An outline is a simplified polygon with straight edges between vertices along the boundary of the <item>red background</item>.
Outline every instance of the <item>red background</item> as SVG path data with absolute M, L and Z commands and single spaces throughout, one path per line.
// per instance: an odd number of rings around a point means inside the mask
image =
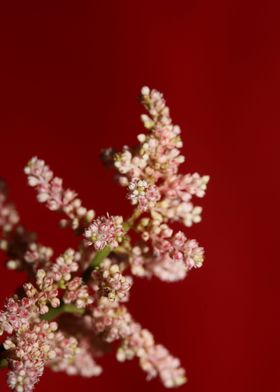
M 133 291 L 130 309 L 139 321 L 154 332 L 156 338 L 183 360 L 190 382 L 180 390 L 193 392 L 280 391 L 279 370 L 279 268 L 276 235 L 276 204 L 279 199 L 278 159 L 279 151 L 276 134 L 279 130 L 279 13 L 275 2 L 248 1 L 152 0 L 148 1 L 11 2 L 0 10 L 1 69 L 0 78 L 0 173 L 10 184 L 11 194 L 27 227 L 38 231 L 42 242 L 55 245 L 58 252 L 73 243 L 72 233 L 58 230 L 56 216 L 37 203 L 33 191 L 27 187 L 22 170 L 27 160 L 35 154 L 46 160 L 67 185 L 78 191 L 87 206 L 92 207 L 100 214 L 106 212 L 126 214 L 130 211 L 123 192 L 112 180 L 112 172 L 104 169 L 98 159 L 99 149 L 112 145 L 119 148 L 124 144 L 133 144 L 141 128 L 139 117 L 142 109 L 135 99 L 142 85 L 158 88 L 164 92 L 176 123 L 181 124 L 187 159 L 183 169 L 212 175 L 209 190 L 203 202 L 204 209 L 203 222 L 186 232 L 205 246 L 207 258 L 203 269 L 192 272 L 184 282 L 173 284 L 137 280 Z M 163 387 L 156 381 L 146 383 L 136 363 L 117 364 L 112 353 L 101 361 L 105 370 L 101 377 L 89 380 L 47 372 L 37 387 L 38 392 L 53 390 L 82 390 L 163 391 Z M 1 302 L 25 277 L 4 270 L 1 265 Z M 0 389 L 6 392 L 5 373 L 0 372 Z

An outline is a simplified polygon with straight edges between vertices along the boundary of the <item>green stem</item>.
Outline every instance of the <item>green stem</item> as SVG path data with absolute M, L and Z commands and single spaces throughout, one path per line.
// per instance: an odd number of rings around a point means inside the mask
M 84 271 L 83 275 L 83 279 L 86 283 L 89 280 L 92 272 L 96 267 L 100 265 L 103 260 L 110 254 L 112 250 L 111 247 L 107 246 L 95 254 L 95 255 L 88 268 Z
M 62 304 L 60 307 L 56 308 L 51 308 L 47 314 L 41 316 L 41 319 L 48 321 L 51 321 L 55 319 L 60 315 L 63 313 L 80 314 L 81 316 L 84 312 L 84 309 L 77 308 L 77 307 L 71 304 Z

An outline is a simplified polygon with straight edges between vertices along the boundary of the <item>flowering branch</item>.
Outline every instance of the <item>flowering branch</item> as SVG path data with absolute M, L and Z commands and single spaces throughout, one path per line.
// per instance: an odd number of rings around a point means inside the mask
M 47 209 L 61 213 L 60 226 L 71 227 L 80 240 L 77 249 L 66 249 L 61 255 L 54 257 L 53 249 L 38 242 L 35 234 L 27 231 L 22 225 L 16 208 L 8 201 L 6 185 L 0 179 L 0 248 L 6 255 L 6 266 L 10 269 L 27 272 L 29 279 L 15 295 L 7 299 L 4 308 L 0 313 L 0 335 L 4 335 L 0 356 L 0 369 L 8 367 L 8 385 L 15 392 L 31 392 L 43 374 L 46 366 L 55 371 L 63 371 L 70 375 L 80 375 L 84 377 L 98 376 L 103 371 L 94 359 L 104 353 L 115 340 L 119 343 L 116 355 L 118 362 L 137 358 L 148 380 L 158 376 L 165 387 L 177 387 L 186 382 L 185 370 L 181 366 L 180 360 L 173 356 L 163 345 L 156 343 L 153 335 L 134 320 L 127 307 L 134 276 L 150 278 L 154 276 L 164 281 L 177 281 L 185 278 L 189 271 L 202 266 L 204 259 L 204 251 L 195 240 L 187 238 L 184 232 L 174 230 L 172 223 L 176 222 L 188 227 L 200 221 L 202 208 L 193 204 L 193 197 L 203 198 L 210 177 L 197 174 L 182 174 L 179 170 L 184 158 L 181 152 L 182 144 L 179 127 L 173 124 L 165 100 L 160 92 L 144 87 L 141 92 L 141 100 L 148 113 L 141 116 L 146 132 L 138 135 L 138 145 L 132 148 L 124 147 L 123 151 L 116 153 L 110 148 L 103 153 L 104 162 L 115 168 L 119 184 L 126 188 L 127 198 L 134 208 L 131 216 L 125 221 L 122 216 L 105 215 L 95 218 L 94 210 L 85 208 L 75 191 L 64 187 L 62 179 L 56 176 L 44 161 L 35 157 L 30 160 L 25 169 L 29 185 L 35 189 L 38 201 L 46 205 Z

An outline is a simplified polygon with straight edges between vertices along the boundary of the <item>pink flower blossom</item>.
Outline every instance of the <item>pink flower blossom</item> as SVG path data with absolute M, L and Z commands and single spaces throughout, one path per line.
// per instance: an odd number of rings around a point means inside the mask
M 39 380 L 44 371 L 44 367 L 48 359 L 55 357 L 56 353 L 52 348 L 52 344 L 51 342 L 55 335 L 54 333 L 57 328 L 57 324 L 44 321 L 34 325 L 33 329 L 26 330 L 16 334 L 9 338 L 4 343 L 4 348 L 9 351 L 11 357 L 10 361 L 11 371 L 8 376 L 8 384 L 12 390 L 26 392 L 31 392 L 34 386 Z
M 195 240 L 188 240 L 182 231 L 174 234 L 171 228 L 164 224 L 149 230 L 149 234 L 146 239 L 146 244 L 144 243 L 140 246 L 133 247 L 129 260 L 132 273 L 138 276 L 147 277 L 155 276 L 164 281 L 177 281 L 185 278 L 189 269 L 202 267 L 204 257 L 204 251 Z
M 167 219 L 173 221 L 181 221 L 184 225 L 188 227 L 195 223 L 200 222 L 201 218 L 200 216 L 202 208 L 198 206 L 194 206 L 191 201 L 193 196 L 202 197 L 206 194 L 205 193 L 209 179 L 209 176 L 201 176 L 197 173 L 192 174 L 182 175 L 178 174 L 170 177 L 160 186 L 160 191 L 162 195 L 162 200 L 157 206 L 157 211 L 161 214 L 163 219 Z
M 135 178 L 133 178 L 129 184 L 128 188 L 130 192 L 129 191 L 128 197 L 133 205 L 138 205 L 141 211 L 146 211 L 146 210 L 154 208 L 157 202 L 161 198 L 159 190 L 155 185 L 149 184 L 144 180 L 140 180 Z
M 64 303 L 69 304 L 74 304 L 77 308 L 81 309 L 84 308 L 88 305 L 89 305 L 93 302 L 93 298 L 89 295 L 88 286 L 84 284 L 83 283 L 82 279 L 79 277 L 74 277 L 70 282 L 66 284 L 66 290 L 63 296 L 63 299 Z
M 67 249 L 62 255 L 58 257 L 54 263 L 49 262 L 44 265 L 44 269 L 41 268 L 35 271 L 36 283 L 37 289 L 30 283 L 23 284 L 27 297 L 32 300 L 37 307 L 40 314 L 46 314 L 49 310 L 49 306 L 56 308 L 60 305 L 60 299 L 58 298 L 59 292 L 58 288 L 67 289 L 66 293 L 64 295 L 64 299 L 66 299 L 66 303 L 76 303 L 79 307 L 83 307 L 87 304 L 92 302 L 88 294 L 87 287 L 81 284 L 81 278 L 72 279 L 71 284 L 67 285 L 67 282 L 71 281 L 72 276 L 79 268 L 78 262 L 81 254 L 75 252 L 73 249 Z M 78 287 L 73 288 L 78 279 L 79 284 Z
M 69 281 L 71 279 L 72 273 L 78 271 L 79 265 L 78 263 L 80 259 L 80 254 L 72 249 L 70 248 L 57 258 L 55 263 L 50 265 L 49 269 L 47 272 L 47 276 L 53 279 L 54 281 L 62 283 Z
M 77 359 L 79 352 L 78 342 L 76 338 L 72 336 L 67 336 L 60 331 L 57 331 L 52 337 L 50 344 L 51 349 L 53 353 L 47 360 L 47 365 L 51 367 L 54 371 L 64 371 L 67 373 L 69 372 L 73 364 Z
M 123 222 L 123 218 L 120 216 L 111 216 L 107 215 L 107 217 L 103 216 L 94 220 L 91 225 L 87 228 L 85 232 L 85 236 L 87 240 L 88 246 L 93 244 L 96 250 L 100 250 L 108 246 L 115 249 L 122 240 L 124 236 Z
M 153 335 L 147 329 L 142 329 L 140 325 L 132 322 L 131 327 L 130 334 L 124 337 L 122 344 L 118 350 L 117 355 L 117 359 L 121 362 L 125 360 L 134 358 L 135 356 L 139 358 L 140 367 L 147 373 L 147 379 L 149 380 L 157 376 L 160 377 L 165 387 L 169 388 L 179 386 L 186 382 L 185 370 L 180 366 L 180 362 L 178 358 L 173 357 L 165 347 L 159 344 L 155 344 Z
M 31 243 L 29 246 L 27 251 L 25 252 L 24 257 L 25 261 L 29 264 L 35 264 L 35 268 L 36 267 L 40 264 L 48 263 L 53 255 L 53 249 L 49 247 L 44 246 L 40 244 L 35 243 Z
M 155 345 L 148 348 L 145 354 L 140 357 L 140 365 L 143 370 L 147 372 L 149 380 L 159 375 L 163 384 L 167 388 L 172 388 L 180 386 L 186 382 L 185 370 L 181 367 L 179 359 L 172 356 L 169 352 L 164 346 L 160 345 Z
M 0 335 L 6 332 L 11 335 L 14 331 L 23 331 L 29 329 L 29 320 L 32 315 L 31 308 L 33 304 L 33 301 L 27 298 L 19 299 L 15 296 L 14 298 L 10 298 L 6 300 L 5 306 L 5 310 L 0 312 Z
M 77 345 L 77 340 L 73 337 L 66 337 L 60 332 L 56 332 L 58 327 L 57 323 L 53 322 L 41 321 L 36 324 L 29 330 L 14 335 L 6 340 L 4 343 L 5 350 L 9 350 L 11 371 L 8 376 L 8 383 L 12 390 L 25 392 L 26 391 L 31 392 L 34 386 L 42 375 L 44 371 L 44 367 L 48 364 L 50 366 L 55 366 L 55 363 L 59 362 L 61 367 L 67 368 L 71 366 L 78 352 Z
M 49 305 L 56 309 L 60 305 L 60 301 L 58 297 L 58 290 L 52 279 L 45 279 L 44 285 L 39 292 L 31 283 L 24 283 L 24 289 L 28 298 L 32 300 L 37 309 L 39 314 L 42 315 L 49 311 Z
M 96 292 L 99 298 L 103 296 L 108 298 L 111 302 L 116 301 L 127 302 L 129 297 L 129 292 L 131 288 L 132 284 L 132 278 L 129 276 L 125 276 L 120 272 L 120 268 L 118 264 L 112 264 L 109 259 L 105 259 L 101 266 L 92 273 L 92 278 L 91 283 L 92 287 Z
M 200 268 L 202 266 L 204 259 L 204 249 L 198 245 L 197 241 L 195 240 L 188 240 L 185 248 L 186 264 L 188 269 L 196 268 Z
M 8 374 L 7 381 L 9 387 L 13 390 L 17 392 L 32 392 L 35 386 L 38 382 L 44 372 L 44 361 L 38 361 L 36 362 L 28 360 L 24 361 L 11 360 L 10 362 L 11 370 Z
M 88 210 L 81 205 L 81 200 L 77 198 L 77 194 L 73 190 L 63 188 L 63 183 L 62 178 L 54 177 L 53 173 L 43 160 L 38 159 L 37 157 L 33 157 L 25 168 L 25 172 L 28 177 L 28 184 L 36 189 L 38 202 L 45 203 L 50 210 L 58 210 L 64 212 L 70 220 L 73 228 L 76 229 L 81 225 L 89 223 L 94 217 L 94 210 Z M 67 221 L 63 220 L 62 223 L 67 226 Z
M 2 193 L 0 191 L 0 227 L 4 232 L 8 232 L 12 230 L 14 226 L 18 223 L 19 219 L 19 217 L 17 212 L 14 206 L 6 201 L 6 196 Z
M 155 275 L 158 278 L 163 281 L 173 282 L 184 279 L 187 274 L 187 268 L 184 260 L 177 260 L 175 263 L 168 254 L 157 256 L 152 255 L 147 247 L 142 248 L 137 246 L 132 249 L 132 253 L 129 261 L 132 273 L 137 276 L 150 278 Z
M 110 343 L 130 334 L 130 330 L 132 318 L 125 307 L 115 302 L 110 301 L 107 297 L 102 297 L 94 308 L 92 313 L 93 325 L 94 329 L 98 334 L 102 334 L 104 340 Z
M 151 258 L 145 267 L 150 274 L 155 276 L 161 280 L 169 282 L 173 282 L 181 280 L 185 278 L 187 274 L 187 268 L 185 263 L 182 259 L 175 262 L 167 255 L 160 258 Z
M 150 91 L 148 87 L 142 88 L 142 101 L 145 107 L 148 111 L 149 115 L 144 114 L 141 118 L 145 128 L 151 132 L 147 135 L 141 134 L 137 136 L 140 143 L 139 148 L 134 152 L 130 151 L 127 146 L 123 152 L 115 155 L 115 166 L 120 174 L 120 184 L 126 185 L 135 177 L 146 180 L 151 179 L 156 181 L 161 178 L 165 178 L 173 174 L 177 173 L 179 165 L 184 161 L 184 157 L 179 153 L 182 146 L 180 135 L 180 127 L 172 125 L 169 110 L 161 93 L 155 90 Z
M 83 340 L 79 345 L 77 349 L 77 353 L 74 358 L 74 361 L 71 357 L 71 362 L 64 367 L 64 362 L 57 361 L 55 366 L 51 366 L 53 370 L 58 371 L 65 371 L 69 375 L 80 375 L 87 378 L 101 375 L 102 369 L 95 361 L 91 352 L 91 348 L 87 342 Z

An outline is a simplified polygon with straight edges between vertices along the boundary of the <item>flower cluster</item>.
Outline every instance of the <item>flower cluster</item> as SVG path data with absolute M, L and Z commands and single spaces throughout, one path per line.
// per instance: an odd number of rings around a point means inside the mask
M 49 310 L 49 306 L 56 308 L 60 306 L 60 299 L 58 298 L 59 292 L 59 288 L 67 290 L 64 295 L 67 299 L 67 303 L 71 303 L 77 301 L 81 307 L 84 307 L 91 302 L 86 288 L 80 286 L 75 283 L 75 277 L 71 282 L 72 274 L 78 270 L 78 265 L 76 261 L 78 254 L 75 254 L 74 249 L 67 249 L 65 253 L 57 258 L 55 262 L 46 264 L 44 269 L 39 269 L 35 271 L 36 284 L 37 288 L 31 283 L 25 283 L 24 287 L 27 297 L 33 301 L 37 305 L 40 314 L 46 314 Z M 68 295 L 70 290 L 73 295 Z M 85 306 L 82 306 L 82 301 Z M 78 297 L 81 299 L 78 301 Z
M 95 250 L 100 250 L 108 246 L 112 248 L 116 248 L 122 240 L 124 235 L 123 222 L 123 218 L 120 216 L 111 216 L 107 215 L 105 218 L 105 216 L 95 219 L 90 226 L 86 229 L 85 234 L 86 239 L 88 245 L 94 244 Z
M 198 245 L 197 241 L 187 239 L 184 233 L 180 231 L 174 234 L 173 230 L 166 224 L 148 226 L 147 219 L 143 219 L 145 224 L 141 223 L 138 227 L 142 235 L 142 240 L 137 245 L 133 247 L 129 259 L 129 263 L 131 267 L 132 273 L 138 276 L 144 276 L 148 277 L 155 276 L 164 281 L 174 281 L 183 279 L 191 268 L 200 268 L 204 260 L 204 249 Z
M 87 378 L 100 375 L 103 369 L 96 363 L 91 354 L 90 349 L 82 343 L 79 346 L 77 350 L 76 355 L 72 356 L 71 350 L 67 350 L 68 352 L 68 356 L 71 360 L 61 360 L 61 358 L 65 359 L 64 355 L 59 357 L 55 361 L 53 360 L 50 365 L 53 371 L 63 371 L 70 375 L 80 375 Z M 59 342 L 62 346 L 62 350 L 65 350 L 63 341 Z
M 162 225 L 157 227 L 157 231 L 151 232 L 151 241 L 153 245 L 154 253 L 156 257 L 165 256 L 169 256 L 170 260 L 176 262 L 180 261 L 184 261 L 188 270 L 194 268 L 201 267 L 204 259 L 203 255 L 204 253 L 203 248 L 199 247 L 195 240 L 187 240 L 187 239 L 183 232 L 177 232 L 174 236 L 172 230 L 166 225 Z
M 49 263 L 51 258 L 53 255 L 53 249 L 49 247 L 33 242 L 29 246 L 27 250 L 24 255 L 24 259 L 28 264 L 32 264 L 35 269 L 38 269 L 39 264 L 45 264 Z
M 7 197 L 5 191 L 2 189 L 0 180 L 0 216 L 5 216 L 5 220 L 0 218 L 0 249 L 4 251 L 7 256 L 6 265 L 8 269 L 17 270 L 24 270 L 29 274 L 31 271 L 36 270 L 42 265 L 49 262 L 53 254 L 52 248 L 43 245 L 36 242 L 36 237 L 35 233 L 27 231 L 20 223 L 20 217 L 15 207 L 11 203 L 7 202 Z
M 172 123 L 169 110 L 161 93 L 155 90 L 151 90 L 147 87 L 143 87 L 141 97 L 143 103 L 148 112 L 141 117 L 148 134 L 138 134 L 139 145 L 135 148 L 124 147 L 123 152 L 114 154 L 114 165 L 117 170 L 120 184 L 129 188 L 128 197 L 134 205 L 147 215 L 138 222 L 136 229 L 141 236 L 141 241 L 133 247 L 129 257 L 129 262 L 133 274 L 140 276 L 156 276 L 163 280 L 172 281 L 183 279 L 187 271 L 194 267 L 200 267 L 203 262 L 203 250 L 195 240 L 188 240 L 182 232 L 176 232 L 169 226 L 174 222 L 179 222 L 188 227 L 195 223 L 200 222 L 202 209 L 200 206 L 195 206 L 192 201 L 193 196 L 200 198 L 204 196 L 210 176 L 201 176 L 197 173 L 184 175 L 179 173 L 179 166 L 185 160 L 180 151 L 183 146 L 180 135 L 180 128 Z
M 34 325 L 30 329 L 6 339 L 4 343 L 4 348 L 9 351 L 11 357 L 10 364 L 11 370 L 8 376 L 8 383 L 11 388 L 16 391 L 32 391 L 34 386 L 42 375 L 46 364 L 59 361 L 60 363 L 71 364 L 72 358 L 76 357 L 78 350 L 78 343 L 76 339 L 72 337 L 68 338 L 64 336 L 61 332 L 56 332 L 58 327 L 57 323 L 53 322 L 41 321 Z
M 8 379 L 8 383 L 11 388 L 17 391 L 31 391 L 43 373 L 45 364 L 49 360 L 55 357 L 55 352 L 52 348 L 52 341 L 54 333 L 57 329 L 57 323 L 50 323 L 42 321 L 30 329 L 16 334 L 10 338 L 7 338 L 4 343 L 4 348 L 12 353 L 15 358 L 10 360 L 12 370 L 9 374 Z
M 200 221 L 202 208 L 193 204 L 192 197 L 203 198 L 210 177 L 197 174 L 180 174 L 179 169 L 184 160 L 180 128 L 172 123 L 170 113 L 162 94 L 145 86 L 141 93 L 141 100 L 148 113 L 140 116 L 147 132 L 138 135 L 138 146 L 131 148 L 127 146 L 119 154 L 110 149 L 104 155 L 106 165 L 111 162 L 117 171 L 119 183 L 127 188 L 127 197 L 134 207 L 130 217 L 106 215 L 95 218 L 93 210 L 88 210 L 77 196 L 76 192 L 64 188 L 62 179 L 56 176 L 44 161 L 34 156 L 25 168 L 29 185 L 36 189 L 38 202 L 45 203 L 49 210 L 62 212 L 67 218 L 60 221 L 62 226 L 71 226 L 78 239 L 77 248 L 66 249 L 60 256 L 54 255 L 53 249 L 38 242 L 36 236 L 21 225 L 18 214 L 14 206 L 7 201 L 6 189 L 0 179 L 0 250 L 6 253 L 7 268 L 26 271 L 28 279 L 14 296 L 6 300 L 4 308 L 0 313 L 0 335 L 4 337 L 0 349 L 0 367 L 9 366 L 8 384 L 14 392 L 32 392 L 47 366 L 54 371 L 63 371 L 70 375 L 88 377 L 99 376 L 102 370 L 95 359 L 117 345 L 116 359 L 121 362 L 135 358 L 139 360 L 139 366 L 146 374 L 148 380 L 158 377 L 166 388 L 181 386 L 186 380 L 185 372 L 178 358 L 174 357 L 163 345 L 156 343 L 154 336 L 134 319 L 127 306 L 133 282 L 132 276 L 145 277 L 155 276 L 164 281 L 172 282 L 183 279 L 190 270 L 201 267 L 204 259 L 204 251 L 195 240 L 187 238 L 183 231 L 175 231 L 174 223 L 180 223 L 187 227 Z
M 132 278 L 129 276 L 125 276 L 121 273 L 120 268 L 118 264 L 112 264 L 110 259 L 105 259 L 101 266 L 95 270 L 92 274 L 92 287 L 96 292 L 98 297 L 105 297 L 112 301 L 119 301 L 124 302 L 128 301 L 129 292 L 131 288 L 132 284 Z
M 141 368 L 147 373 L 147 377 L 149 380 L 159 375 L 165 387 L 170 388 L 180 386 L 186 382 L 185 370 L 180 366 L 180 362 L 178 358 L 173 357 L 165 347 L 159 344 L 155 344 L 153 335 L 147 330 L 142 328 L 137 324 L 133 324 L 132 333 L 125 338 L 117 353 L 117 359 L 122 362 L 127 359 L 129 360 L 135 357 L 138 357 Z
M 93 311 L 93 323 L 97 332 L 102 334 L 103 338 L 108 342 L 112 342 L 116 340 L 121 340 L 121 344 L 117 352 L 117 359 L 122 362 L 127 359 L 138 357 L 140 366 L 147 374 L 147 378 L 151 379 L 159 375 L 164 385 L 169 388 L 178 386 L 182 384 L 186 381 L 185 372 L 181 366 L 179 359 L 172 356 L 164 346 L 156 344 L 152 334 L 135 322 L 125 306 L 111 303 L 105 297 Z
M 8 376 L 8 383 L 11 388 L 16 391 L 31 391 L 43 373 L 45 365 L 55 359 L 60 358 L 60 362 L 69 360 L 69 350 L 71 353 L 71 358 L 75 357 L 77 349 L 77 341 L 73 338 L 68 339 L 60 332 L 56 332 L 58 328 L 57 323 L 53 322 L 41 321 L 39 314 L 39 309 L 34 299 L 26 297 L 20 300 L 16 297 L 6 300 L 5 311 L 0 312 L 0 335 L 4 332 L 8 335 L 4 341 L 3 346 L 7 353 L 10 369 Z M 57 342 L 64 341 L 60 345 L 60 351 Z
M 0 192 L 0 231 L 2 228 L 3 232 L 8 232 L 12 230 L 14 226 L 18 223 L 19 219 L 18 213 L 17 212 L 13 205 L 8 203 L 7 202 L 5 194 Z
M 93 298 L 89 295 L 88 286 L 84 284 L 81 277 L 74 277 L 70 282 L 66 284 L 66 290 L 63 296 L 63 300 L 65 304 L 74 304 L 78 309 L 82 309 L 89 305 L 93 302 Z
M 5 311 L 0 311 L 0 336 L 5 332 L 11 335 L 15 331 L 21 332 L 29 328 L 29 321 L 32 316 L 33 301 L 32 301 L 27 298 L 19 299 L 15 296 L 14 298 L 9 298 L 6 302 L 5 307 Z
M 44 161 L 34 157 L 29 162 L 25 168 L 25 172 L 28 177 L 28 181 L 29 185 L 35 188 L 37 192 L 37 198 L 39 202 L 46 203 L 48 208 L 51 210 L 63 212 L 68 218 L 74 229 L 76 229 L 91 221 L 94 216 L 94 210 L 88 210 L 82 206 L 81 200 L 77 196 L 76 192 L 69 189 L 64 189 L 62 179 L 54 176 L 48 165 L 46 165 Z M 62 225 L 67 225 L 69 221 L 61 220 Z
M 155 276 L 163 281 L 167 281 L 172 282 L 184 279 L 187 274 L 187 269 L 185 263 L 181 260 L 174 262 L 170 259 L 169 255 L 165 255 L 157 257 L 153 256 L 150 251 L 149 247 L 144 245 L 142 246 L 136 246 L 132 248 L 131 254 L 129 260 L 130 265 L 132 273 L 137 276 L 142 277 L 149 277 Z
M 160 188 L 162 197 L 161 203 L 158 206 L 158 210 L 163 220 L 179 221 L 189 228 L 194 223 L 199 223 L 201 220 L 201 216 L 202 208 L 199 206 L 194 206 L 191 200 L 193 195 L 194 196 L 201 198 L 205 195 L 205 191 L 209 180 L 209 176 L 200 176 L 198 173 L 183 175 L 175 175 L 167 178 Z
M 122 185 L 127 185 L 134 178 L 144 179 L 153 182 L 177 173 L 178 167 L 184 160 L 184 156 L 180 154 L 180 150 L 182 143 L 180 136 L 180 127 L 172 125 L 172 121 L 170 117 L 169 111 L 162 94 L 155 90 L 150 91 L 149 87 L 143 87 L 141 96 L 143 104 L 148 111 L 149 115 L 144 114 L 141 118 L 146 129 L 150 131 L 147 135 L 143 134 L 138 134 L 138 139 L 140 143 L 139 147 L 135 150 L 131 150 L 126 146 L 122 153 L 115 154 L 115 166 L 120 173 L 119 180 Z
M 145 211 L 151 209 L 155 207 L 157 202 L 160 198 L 160 193 L 158 188 L 154 185 L 146 183 L 147 181 L 134 178 L 131 181 L 128 186 L 129 190 L 128 197 L 133 205 L 138 205 L 141 211 Z

